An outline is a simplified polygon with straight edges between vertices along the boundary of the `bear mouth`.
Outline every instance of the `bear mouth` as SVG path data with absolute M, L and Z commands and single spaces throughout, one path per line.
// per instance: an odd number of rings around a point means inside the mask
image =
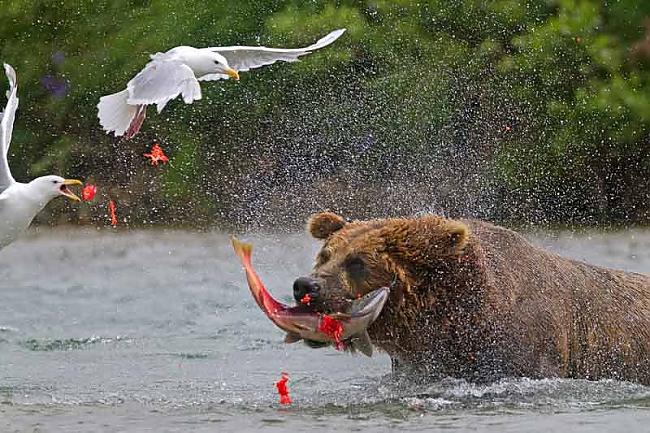
M 351 295 L 350 290 L 340 285 L 327 285 L 320 281 L 319 282 L 320 293 L 314 294 L 310 293 L 310 297 L 311 303 L 302 305 L 306 311 L 329 315 L 346 314 L 351 314 L 359 309 L 359 300 L 379 290 L 386 290 L 387 294 L 391 294 L 391 297 L 400 291 L 400 282 L 397 275 L 394 275 L 390 282 L 384 285 L 376 285 L 377 288 L 368 292 L 362 297 L 360 293 L 355 296 Z
M 372 291 L 359 298 L 349 300 L 349 306 L 345 312 L 331 313 L 327 316 L 336 320 L 342 324 L 342 333 L 340 341 L 336 341 L 336 347 L 353 352 L 358 351 L 368 356 L 372 356 L 372 349 L 367 329 L 381 314 L 390 294 L 390 288 L 384 287 Z M 320 326 L 324 313 L 316 313 L 317 323 L 313 323 L 315 316 L 302 314 L 292 315 L 291 319 L 292 325 L 298 327 L 299 332 L 289 332 L 285 341 L 294 342 L 303 339 L 306 345 L 312 348 L 326 347 L 332 343 L 330 337 L 322 333 Z M 304 311 L 303 306 L 296 306 L 288 310 Z
M 350 300 L 347 309 L 326 313 L 321 312 L 311 306 L 301 305 L 292 306 L 282 306 L 283 309 L 278 308 L 271 314 L 272 320 L 279 327 L 288 333 L 312 343 L 331 343 L 330 337 L 322 333 L 319 326 L 324 315 L 339 321 L 343 325 L 341 340 L 347 340 L 365 332 L 370 325 L 375 321 L 382 311 L 388 299 L 390 291 L 389 287 L 381 287 L 357 299 Z
M 381 313 L 390 293 L 390 288 L 384 287 L 373 291 L 353 301 L 345 313 L 337 313 L 330 315 L 319 313 L 304 305 L 289 306 L 280 302 L 270 294 L 255 271 L 252 264 L 252 245 L 243 243 L 232 237 L 233 247 L 244 268 L 249 288 L 252 295 L 259 307 L 274 324 L 287 333 L 285 342 L 290 343 L 302 340 L 328 344 L 334 343 L 338 346 L 347 343 L 342 347 L 357 350 L 369 356 L 373 353 L 368 334 L 367 329 Z M 332 324 L 336 330 L 329 329 Z

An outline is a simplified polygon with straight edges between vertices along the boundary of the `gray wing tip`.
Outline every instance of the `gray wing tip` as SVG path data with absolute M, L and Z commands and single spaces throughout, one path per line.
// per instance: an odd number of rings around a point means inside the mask
M 331 38 L 332 43 L 334 41 L 344 34 L 347 30 L 346 28 L 340 28 L 342 29 L 338 29 L 331 32 L 322 39 L 326 39 Z
M 16 73 L 14 69 L 11 65 L 7 63 L 3 63 L 5 71 L 5 73 L 12 87 L 16 85 Z
M 331 44 L 343 35 L 347 30 L 346 28 L 342 28 L 333 31 L 329 33 L 310 46 L 304 50 L 314 50 L 322 48 Z

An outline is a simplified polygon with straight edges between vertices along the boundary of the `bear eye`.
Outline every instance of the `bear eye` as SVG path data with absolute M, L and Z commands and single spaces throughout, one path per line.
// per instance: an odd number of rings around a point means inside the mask
M 326 249 L 322 249 L 319 254 L 318 257 L 318 261 L 321 265 L 322 264 L 328 261 L 331 257 L 331 253 L 330 251 Z
M 368 272 L 365 263 L 363 259 L 357 256 L 353 256 L 346 259 L 344 266 L 347 273 L 350 278 L 354 280 L 362 280 L 366 279 Z

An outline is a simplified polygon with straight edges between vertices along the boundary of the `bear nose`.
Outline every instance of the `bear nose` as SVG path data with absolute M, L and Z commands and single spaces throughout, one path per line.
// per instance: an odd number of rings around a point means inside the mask
M 299 304 L 305 295 L 309 294 L 312 299 L 316 298 L 320 289 L 318 282 L 314 279 L 310 277 L 300 277 L 294 281 L 293 287 L 293 291 L 294 297 Z

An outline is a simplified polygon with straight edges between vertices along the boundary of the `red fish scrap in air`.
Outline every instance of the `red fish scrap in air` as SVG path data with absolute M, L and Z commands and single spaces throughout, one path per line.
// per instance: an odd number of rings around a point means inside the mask
M 91 201 L 93 200 L 95 196 L 97 191 L 97 187 L 95 185 L 91 184 L 86 184 L 88 185 L 85 185 L 81 192 L 81 196 L 83 201 Z
M 326 314 L 323 314 L 319 325 L 319 331 L 320 331 L 329 336 L 335 341 L 335 346 L 337 350 L 341 350 L 343 344 L 341 340 L 343 332 L 343 327 L 340 321 L 335 319 L 331 317 Z
M 289 393 L 288 389 L 287 384 L 289 377 L 288 373 L 282 371 L 281 375 L 281 379 L 276 382 L 276 386 L 280 397 L 280 404 L 284 405 L 288 405 L 292 403 Z
M 166 155 L 163 150 L 158 143 L 154 143 L 149 153 L 143 154 L 143 156 L 150 159 L 152 165 L 156 166 L 160 163 L 166 163 L 170 160 Z
M 114 201 L 110 199 L 108 206 L 110 216 L 111 220 L 111 224 L 113 227 L 117 227 L 118 221 L 116 215 L 116 206 Z

